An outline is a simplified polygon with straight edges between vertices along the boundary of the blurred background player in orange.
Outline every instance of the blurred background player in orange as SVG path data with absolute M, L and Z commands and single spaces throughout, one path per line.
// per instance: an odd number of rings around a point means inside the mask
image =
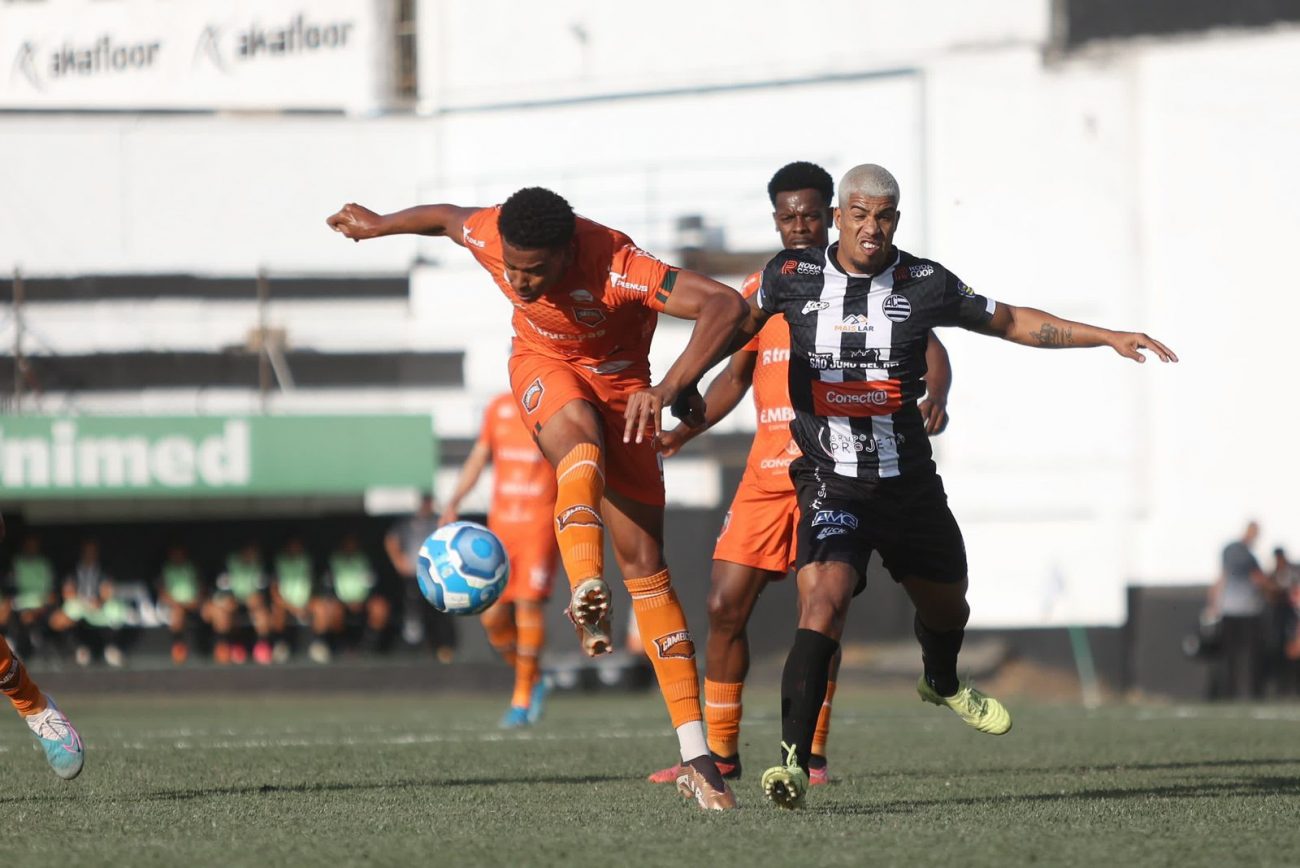
M 546 687 L 539 670 L 539 659 L 545 641 L 544 606 L 551 594 L 558 553 L 552 526 L 556 496 L 555 474 L 521 420 L 512 393 L 496 395 L 485 411 L 480 434 L 464 465 L 456 488 L 441 517 L 441 525 L 457 521 L 460 503 L 472 491 L 488 462 L 494 466 L 493 490 L 488 515 L 488 526 L 501 540 L 509 556 L 510 578 L 503 596 L 480 617 L 491 645 L 516 672 L 511 704 L 499 725 L 506 730 L 536 723 L 542 713 Z
M 84 750 L 79 735 L 66 715 L 58 709 L 51 698 L 44 694 L 28 674 L 21 660 L 14 656 L 5 637 L 0 634 L 0 693 L 6 696 L 38 740 L 51 767 L 58 776 L 66 780 L 74 778 L 80 773 L 84 762 Z M 0 516 L 0 542 L 5 538 L 4 519 Z
M 669 266 L 636 247 L 625 234 L 577 216 L 562 196 L 535 186 L 517 191 L 500 206 L 482 209 L 428 204 L 383 216 L 353 203 L 345 206 L 326 222 L 353 241 L 395 234 L 441 235 L 468 249 L 514 306 L 515 346 L 508 365 L 517 410 L 557 474 L 555 533 L 573 593 L 567 610 L 587 654 L 594 656 L 611 651 L 609 589 L 604 580 L 603 550 L 606 525 L 677 735 L 683 763 L 677 789 L 705 809 L 734 808 L 735 798 L 708 755 L 703 728 L 694 647 L 663 557 L 664 486 L 657 442 L 665 406 L 681 416 L 702 418 L 702 401 L 694 386 L 711 361 L 721 357 L 747 310 L 739 293 L 702 275 Z M 648 353 L 659 311 L 696 322 L 687 345 L 657 385 L 651 386 Z
M 793 416 L 788 385 L 790 334 L 784 318 L 776 316 L 737 353 L 707 388 L 704 426 L 679 425 L 661 437 L 663 455 L 669 456 L 730 413 L 753 385 L 757 429 L 744 474 L 723 523 L 713 557 L 706 659 L 705 706 L 710 751 L 722 774 L 729 779 L 740 778 L 739 738 L 743 686 L 750 664 L 746 627 L 758 597 L 769 582 L 784 579 L 795 562 L 798 504 L 788 465 L 801 454 L 791 437 L 789 424 Z M 784 250 L 826 246 L 832 218 L 833 180 L 823 167 L 799 160 L 780 168 L 767 184 L 774 222 Z M 927 395 L 920 405 L 929 435 L 940 433 L 947 424 L 946 403 L 952 375 L 946 350 L 931 331 L 927 357 Z M 831 708 L 840 661 L 838 652 L 832 660 L 826 697 L 817 723 L 810 768 L 810 784 L 828 782 L 826 754 Z M 750 275 L 742 285 L 745 298 L 758 290 L 762 271 Z M 662 783 L 673 781 L 675 766 L 650 774 L 651 782 Z

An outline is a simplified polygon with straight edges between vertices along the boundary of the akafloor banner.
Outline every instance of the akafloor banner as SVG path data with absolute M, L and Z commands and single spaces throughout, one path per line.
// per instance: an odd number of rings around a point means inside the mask
M 359 494 L 374 487 L 429 487 L 433 472 L 435 447 L 430 416 L 96 417 L 0 416 L 0 499 L 177 496 Z
M 392 53 L 391 0 L 185 0 L 47 0 L 39 3 L 0 3 L 0 108 L 59 109 L 219 109 L 227 108 L 376 110 L 386 102 Z

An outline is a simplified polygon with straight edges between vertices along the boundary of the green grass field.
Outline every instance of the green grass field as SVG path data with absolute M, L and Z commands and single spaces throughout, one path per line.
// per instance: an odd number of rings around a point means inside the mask
M 776 755 L 775 695 L 756 690 L 747 695 L 741 811 L 704 816 L 666 787 L 643 783 L 644 773 L 674 760 L 674 745 L 661 704 L 654 695 L 558 698 L 543 723 L 522 736 L 495 732 L 502 700 L 477 697 L 145 698 L 61 697 L 88 744 L 87 769 L 77 782 L 62 783 L 49 772 L 16 718 L 1 729 L 0 857 L 4 864 L 129 865 L 283 865 L 316 864 L 621 866 L 626 865 L 935 865 L 1207 865 L 1300 865 L 1300 706 L 1116 706 L 1092 712 L 1015 701 L 1016 729 L 1001 739 L 970 732 L 949 713 L 904 696 L 841 689 L 832 739 L 832 785 L 814 791 L 802 813 L 780 812 L 763 801 L 756 778 Z

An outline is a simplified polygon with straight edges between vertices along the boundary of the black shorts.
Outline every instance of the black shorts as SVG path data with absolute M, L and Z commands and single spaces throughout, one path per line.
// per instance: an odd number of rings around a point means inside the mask
M 821 471 L 804 457 L 790 465 L 800 507 L 796 569 L 809 563 L 833 561 L 851 564 L 860 576 L 854 595 L 865 589 L 867 565 L 873 551 L 879 551 L 883 565 L 897 583 L 911 577 L 946 583 L 959 583 L 967 578 L 967 558 L 961 532 L 949 508 L 941 479 L 933 474 L 919 478 L 901 477 L 877 482 L 852 479 Z

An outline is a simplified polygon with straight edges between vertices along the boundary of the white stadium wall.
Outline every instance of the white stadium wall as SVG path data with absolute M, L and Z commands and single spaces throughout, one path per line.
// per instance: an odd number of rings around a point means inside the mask
M 421 117 L 0 117 L 0 189 L 22 206 L 0 210 L 0 268 L 54 274 L 187 270 L 232 275 L 259 267 L 307 273 L 413 273 L 409 309 L 391 333 L 400 345 L 464 347 L 466 386 L 446 434 L 467 436 L 476 410 L 502 385 L 509 308 L 462 252 L 436 240 L 391 239 L 351 246 L 322 229 L 323 216 L 348 199 L 391 210 L 416 200 L 495 202 L 523 183 L 553 184 L 589 216 L 618 225 L 671 259 L 675 217 L 696 213 L 722 232 L 729 247 L 757 249 L 773 244 L 763 187 L 772 170 L 787 159 L 814 158 L 838 174 L 857 161 L 877 161 L 894 168 L 903 185 L 901 245 L 942 262 L 993 298 L 1112 326 L 1147 330 L 1179 351 L 1180 366 L 1136 365 L 1109 352 L 1040 352 L 950 330 L 943 335 L 956 365 L 951 429 L 936 442 L 938 460 L 968 539 L 976 625 L 1121 624 L 1127 584 L 1210 581 L 1221 545 L 1253 514 L 1264 523 L 1265 541 L 1300 545 L 1293 436 L 1300 422 L 1286 376 L 1295 366 L 1284 330 L 1300 311 L 1300 295 L 1286 285 L 1284 258 L 1300 226 L 1294 202 L 1300 187 L 1300 109 L 1291 92 L 1300 75 L 1300 32 L 1294 29 L 1102 45 L 1063 59 L 1045 60 L 1047 3 L 943 3 L 931 18 L 884 3 L 829 2 L 790 21 L 759 13 L 712 22 L 715 6 L 670 2 L 650 21 L 617 4 L 430 1 L 420 4 Z M 687 327 L 665 321 L 651 359 L 661 372 L 685 341 Z M 797 37 L 829 29 L 845 38 Z M 744 410 L 729 425 L 752 428 Z

